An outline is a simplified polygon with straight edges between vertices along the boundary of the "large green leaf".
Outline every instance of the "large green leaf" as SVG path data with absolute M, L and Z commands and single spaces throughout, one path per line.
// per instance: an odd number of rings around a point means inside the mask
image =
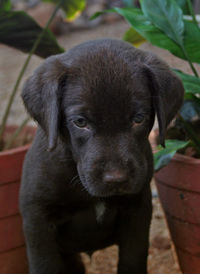
M 160 29 L 169 37 L 179 45 L 183 45 L 183 35 L 184 29 L 183 16 L 181 8 L 178 6 L 174 0 L 146 0 L 144 1 L 140 1 L 143 13 L 152 23 Z
M 3 11 L 9 11 L 11 8 L 11 1 L 9 0 L 0 0 L 0 12 Z
M 161 30 L 156 27 L 145 17 L 140 9 L 132 8 L 115 8 L 111 10 L 108 11 L 111 12 L 115 12 L 119 14 L 124 17 L 133 28 L 142 36 L 147 40 L 153 44 L 159 47 L 167 49 L 176 55 L 182 58 L 184 58 L 184 56 L 181 51 L 180 47 L 173 41 L 164 34 Z M 95 15 L 99 15 L 101 13 L 99 13 Z
M 183 59 L 187 59 L 186 58 L 181 49 L 179 45 L 178 45 L 168 37 L 159 29 L 150 22 L 144 15 L 140 9 L 132 8 L 114 8 L 105 12 L 115 12 L 119 14 L 124 17 L 133 28 L 142 36 L 147 40 L 154 45 L 168 50 L 175 55 Z M 200 63 L 200 34 L 199 29 L 193 22 L 184 21 L 185 30 L 184 35 L 184 45 L 190 58 L 192 62 Z M 93 19 L 103 13 L 101 12 L 94 14 Z
M 61 3 L 61 8 L 65 11 L 66 15 L 66 19 L 70 21 L 75 19 L 84 9 L 86 5 L 86 0 L 63 0 L 62 5 Z M 59 0 L 42 0 L 45 2 L 49 2 L 57 4 L 61 1 Z
M 41 33 L 42 29 L 33 19 L 24 12 L 20 11 L 19 12 L 11 11 L 5 12 L 0 12 L 0 42 L 12 47 L 14 47 L 24 52 L 29 52 L 38 36 Z M 54 36 L 48 29 L 45 33 L 42 39 L 35 52 L 35 54 L 39 56 L 44 58 L 54 54 L 62 53 L 64 50 L 58 44 Z
M 158 148 L 158 150 L 155 154 L 154 152 L 154 170 L 157 171 L 168 164 L 169 162 L 173 157 L 177 150 L 178 150 L 185 147 L 189 144 L 189 141 L 172 140 L 166 140 L 165 145 L 167 146 L 164 148 L 160 145 L 156 148 Z
M 196 94 L 196 93 L 200 94 L 200 78 L 198 78 L 194 76 L 187 74 L 184 73 L 179 70 L 174 69 L 173 71 L 180 77 L 183 83 L 185 91 L 187 92 L 185 93 L 191 93 Z

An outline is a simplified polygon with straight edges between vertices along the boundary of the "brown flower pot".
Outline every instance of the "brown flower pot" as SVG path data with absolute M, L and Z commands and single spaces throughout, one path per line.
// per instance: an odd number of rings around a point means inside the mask
M 161 203 L 165 212 L 170 233 L 175 246 L 181 270 L 185 274 L 200 274 L 200 160 L 179 154 L 176 154 L 168 165 L 155 173 L 155 179 L 158 190 Z
M 26 145 L 17 148 L 8 150 L 0 153 L 0 274 L 27 274 L 28 270 L 25 246 L 22 228 L 22 223 L 21 218 L 19 214 L 18 203 L 18 196 L 21 176 L 22 170 L 22 166 L 25 155 L 30 145 Z M 32 127 L 28 127 L 23 130 L 30 134 L 34 135 L 35 129 Z M 16 127 L 9 127 L 6 132 L 13 131 Z

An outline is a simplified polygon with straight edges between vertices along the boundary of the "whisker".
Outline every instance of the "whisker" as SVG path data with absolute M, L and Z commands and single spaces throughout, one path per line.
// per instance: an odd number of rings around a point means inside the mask
M 76 184 L 78 182 L 75 180 L 79 179 L 79 183 L 80 181 L 79 175 L 74 176 L 71 180 L 70 183 L 71 184 Z

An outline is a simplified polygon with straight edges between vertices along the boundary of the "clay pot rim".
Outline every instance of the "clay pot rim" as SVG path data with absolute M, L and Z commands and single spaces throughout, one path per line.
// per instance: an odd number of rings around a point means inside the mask
M 176 153 L 172 159 L 172 161 L 182 162 L 190 164 L 195 164 L 200 165 L 200 159 L 198 158 L 196 158 L 189 156 L 178 153 Z
M 21 152 L 26 151 L 31 145 L 32 144 L 27 144 L 16 148 L 10 149 L 0 152 L 0 157 L 3 156 L 7 155 L 11 155 Z

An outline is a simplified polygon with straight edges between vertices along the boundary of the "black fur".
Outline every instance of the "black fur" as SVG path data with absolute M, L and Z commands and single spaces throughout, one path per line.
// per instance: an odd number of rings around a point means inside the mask
M 22 215 L 30 269 L 30 274 L 78 274 L 85 273 L 80 259 L 77 254 L 82 251 L 92 252 L 96 250 L 115 243 L 119 245 L 119 255 L 118 274 L 147 274 L 148 235 L 152 209 L 151 202 L 150 182 L 153 172 L 153 165 L 152 154 L 148 138 L 149 133 L 153 126 L 155 113 L 157 115 L 160 129 L 160 141 L 164 145 L 165 129 L 174 116 L 181 105 L 183 97 L 183 87 L 180 81 L 163 61 L 151 54 L 134 48 L 129 44 L 118 40 L 102 39 L 103 40 L 90 41 L 77 46 L 66 53 L 48 58 L 34 73 L 28 80 L 25 85 L 22 96 L 26 107 L 31 116 L 39 123 L 39 127 L 34 142 L 26 157 L 24 165 L 22 185 L 20 195 L 20 206 Z

